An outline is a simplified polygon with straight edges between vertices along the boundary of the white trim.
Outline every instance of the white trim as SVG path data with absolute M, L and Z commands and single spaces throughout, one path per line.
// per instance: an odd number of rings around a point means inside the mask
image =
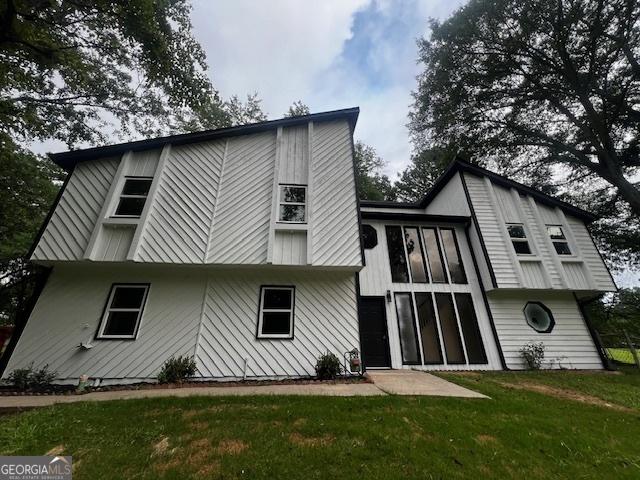
M 149 214 L 153 205 L 157 200 L 157 192 L 165 166 L 171 153 L 171 144 L 167 144 L 163 148 L 160 154 L 151 185 L 147 195 L 147 199 L 140 216 L 140 220 L 134 233 L 126 259 L 135 261 L 137 257 L 140 243 L 148 224 Z
M 277 190 L 277 200 L 278 198 L 276 209 L 276 223 L 285 224 L 306 224 L 308 218 L 307 214 L 308 194 L 308 185 L 302 185 L 286 183 L 278 183 Z M 302 206 L 304 209 L 304 217 L 302 221 L 281 220 L 280 215 L 280 207 L 284 205 L 287 206 Z M 281 197 L 281 193 L 284 188 L 295 188 L 304 190 L 304 202 L 290 202 L 284 201 Z
M 102 316 L 96 339 L 120 339 L 127 340 L 136 339 L 140 330 L 141 323 L 143 312 L 148 296 L 150 285 L 148 284 L 113 284 Z M 105 335 L 104 332 L 107 322 L 108 317 L 110 312 L 136 312 L 138 313 L 134 327 L 133 334 L 129 335 Z M 111 304 L 117 290 L 122 288 L 134 288 L 138 289 L 143 288 L 144 292 L 140 306 L 137 308 L 112 308 Z
M 295 287 L 291 286 L 261 286 L 260 299 L 258 317 L 258 321 L 257 338 L 262 339 L 292 339 L 293 337 L 295 294 Z M 289 313 L 289 332 L 286 334 L 266 334 L 262 333 L 263 323 L 263 313 Z M 291 303 L 289 309 L 264 309 L 264 298 L 267 290 L 287 290 L 291 292 Z

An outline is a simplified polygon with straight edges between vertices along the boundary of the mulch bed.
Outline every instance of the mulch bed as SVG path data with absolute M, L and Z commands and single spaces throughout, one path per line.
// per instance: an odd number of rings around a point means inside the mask
M 88 387 L 81 393 L 76 391 L 76 386 L 70 385 L 51 385 L 44 389 L 35 391 L 16 391 L 12 386 L 0 385 L 0 396 L 35 396 L 58 395 L 82 395 L 87 393 L 112 391 L 135 390 L 175 389 L 184 388 L 212 387 L 221 388 L 243 386 L 288 385 L 307 385 L 312 384 L 316 385 L 323 384 L 330 385 L 339 384 L 372 383 L 368 376 L 350 376 L 348 377 L 341 377 L 334 380 L 320 380 L 313 378 L 297 378 L 277 380 L 255 380 L 233 381 L 190 381 L 179 383 L 164 384 L 152 383 L 141 383 L 122 385 L 114 385 L 95 387 Z

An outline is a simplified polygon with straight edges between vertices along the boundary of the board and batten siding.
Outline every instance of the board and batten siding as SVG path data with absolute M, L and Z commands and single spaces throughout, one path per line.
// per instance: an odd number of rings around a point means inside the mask
M 76 382 L 80 374 L 102 379 L 149 379 L 157 375 L 164 361 L 173 355 L 192 355 L 195 347 L 206 279 L 204 275 L 190 270 L 174 268 L 170 271 L 153 267 L 116 265 L 80 265 L 64 264 L 55 267 L 32 313 L 6 369 L 5 376 L 14 369 L 28 366 L 32 361 L 37 368 L 48 364 L 50 370 L 58 372 L 58 378 Z M 151 283 L 137 340 L 94 340 L 112 283 Z M 92 344 L 92 348 L 86 351 L 78 346 L 84 342 Z
M 493 291 L 488 294 L 488 299 L 507 366 L 511 369 L 524 369 L 525 365 L 519 350 L 528 342 L 543 342 L 545 350 L 544 368 L 587 369 L 603 369 L 601 360 L 575 299 L 570 292 L 507 292 Z M 550 333 L 538 333 L 527 324 L 523 310 L 528 301 L 539 301 L 549 308 L 554 316 L 555 326 Z
M 491 328 L 490 321 L 483 299 L 481 289 L 463 226 L 458 224 L 435 224 L 431 223 L 370 220 L 363 220 L 363 224 L 371 225 L 376 230 L 378 243 L 373 249 L 364 249 L 366 266 L 359 272 L 360 296 L 386 296 L 387 291 L 391 292 L 392 302 L 385 301 L 390 353 L 393 368 L 415 368 L 427 370 L 494 370 L 501 369 L 500 357 Z M 472 298 L 484 347 L 487 355 L 488 363 L 479 365 L 445 365 L 403 366 L 402 362 L 397 315 L 393 295 L 397 292 L 452 292 L 471 293 Z M 417 283 L 392 283 L 385 225 L 428 226 L 446 227 L 455 229 L 456 236 L 468 282 L 467 284 Z
M 120 160 L 116 158 L 108 158 L 78 164 L 71 174 L 65 189 L 32 255 L 32 260 L 51 260 L 55 261 L 76 260 L 82 258 L 105 200 L 110 187 L 114 179 Z
M 355 284 L 355 275 L 351 272 L 262 271 L 252 270 L 251 272 L 235 271 L 220 271 L 209 276 L 196 357 L 199 372 L 204 377 L 230 377 L 234 378 L 251 377 L 305 376 L 315 375 L 315 363 L 319 355 L 330 351 L 342 359 L 344 352 L 360 347 L 359 342 Z M 294 339 L 256 339 L 260 289 L 261 285 L 295 286 Z
M 496 281 L 498 288 L 513 289 L 562 290 L 579 291 L 615 291 L 616 287 L 589 234 L 583 221 L 564 212 L 560 208 L 547 205 L 529 195 L 495 184 L 488 178 L 465 172 L 464 177 L 475 214 Z M 523 224 L 532 255 L 517 255 L 513 249 L 505 226 L 510 223 Z M 562 227 L 571 251 L 571 255 L 557 255 L 546 229 L 547 225 L 557 225 Z

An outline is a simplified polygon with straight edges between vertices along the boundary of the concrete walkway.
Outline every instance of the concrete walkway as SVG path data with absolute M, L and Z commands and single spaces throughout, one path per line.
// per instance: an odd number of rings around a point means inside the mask
M 0 396 L 0 410 L 10 411 L 22 408 L 42 407 L 55 404 L 88 401 L 103 401 L 129 399 L 168 397 L 211 396 L 285 395 L 352 396 L 380 396 L 389 394 L 400 395 L 429 395 L 472 398 L 489 398 L 485 396 L 424 372 L 401 370 L 368 372 L 374 383 L 328 384 L 256 385 L 246 386 L 215 386 L 162 389 L 109 391 L 88 393 L 84 395 L 12 396 Z
M 397 395 L 420 395 L 453 397 L 470 398 L 490 398 L 482 394 L 468 389 L 438 377 L 422 371 L 406 370 L 385 370 L 373 371 L 369 370 L 368 373 L 376 386 L 386 393 Z

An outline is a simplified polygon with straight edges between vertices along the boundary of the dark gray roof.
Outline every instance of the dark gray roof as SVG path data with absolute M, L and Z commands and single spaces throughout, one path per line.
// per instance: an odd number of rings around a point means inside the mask
M 169 136 L 85 149 L 48 154 L 52 161 L 69 172 L 79 162 L 95 159 L 121 155 L 127 151 L 136 151 L 159 148 L 167 144 L 180 145 L 227 137 L 251 134 L 265 131 L 281 127 L 293 126 L 311 121 L 316 122 L 345 119 L 350 123 L 352 130 L 355 126 L 359 113 L 359 107 L 305 115 L 232 127 Z
M 468 162 L 458 157 L 449 165 L 445 171 L 438 179 L 433 186 L 424 196 L 419 202 L 406 202 L 374 201 L 360 200 L 360 207 L 387 207 L 385 208 L 423 209 L 430 203 L 456 172 L 461 171 L 466 171 L 475 175 L 488 177 L 496 184 L 509 188 L 513 188 L 523 193 L 530 195 L 538 200 L 542 203 L 554 207 L 559 207 L 568 213 L 589 223 L 597 219 L 595 215 L 561 200 L 522 184 Z

